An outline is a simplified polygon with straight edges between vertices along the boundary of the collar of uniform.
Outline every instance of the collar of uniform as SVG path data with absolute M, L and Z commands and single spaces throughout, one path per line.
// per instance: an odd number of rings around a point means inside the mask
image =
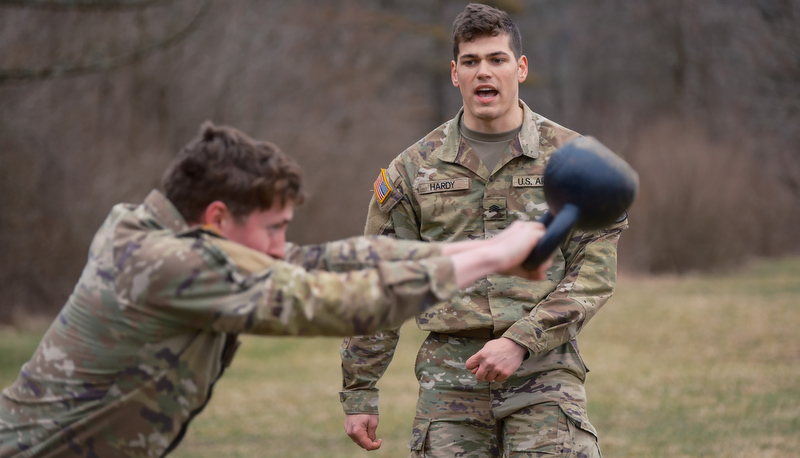
M 184 218 L 167 197 L 157 190 L 152 190 L 145 199 L 144 202 L 150 212 L 155 216 L 157 220 L 174 233 L 182 232 L 190 228 Z
M 539 128 L 541 123 L 541 118 L 534 113 L 521 99 L 519 104 L 523 109 L 523 124 L 520 133 L 518 137 L 522 148 L 523 155 L 536 159 L 539 155 L 539 146 L 541 141 Z
M 537 158 L 539 154 L 539 147 L 540 139 L 538 119 L 534 112 L 521 100 L 519 100 L 519 105 L 523 110 L 523 122 L 522 127 L 518 136 L 522 149 L 522 154 L 532 158 Z M 443 161 L 454 163 L 459 153 L 462 137 L 458 127 L 464 112 L 463 106 L 457 114 L 445 127 L 445 137 L 439 157 Z
M 454 163 L 459 151 L 459 146 L 461 142 L 461 134 L 459 128 L 460 120 L 464 112 L 463 106 L 452 120 L 445 124 L 444 129 L 444 133 L 445 137 L 439 154 L 440 159 L 446 162 Z

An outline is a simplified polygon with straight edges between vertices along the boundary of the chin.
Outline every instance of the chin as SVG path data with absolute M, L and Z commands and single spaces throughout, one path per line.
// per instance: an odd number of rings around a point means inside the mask
M 478 111 L 473 113 L 473 116 L 477 119 L 478 119 L 482 121 L 491 121 L 496 119 L 499 117 L 497 112 L 495 111 Z

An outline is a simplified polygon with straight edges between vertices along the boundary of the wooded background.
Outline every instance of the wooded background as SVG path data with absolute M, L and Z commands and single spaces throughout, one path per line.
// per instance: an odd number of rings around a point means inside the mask
M 0 286 L 0 323 L 16 324 L 32 314 L 55 315 L 83 269 L 90 239 L 114 203 L 139 201 L 158 184 L 165 166 L 205 120 L 235 126 L 254 137 L 272 141 L 297 159 L 306 172 L 310 201 L 298 209 L 288 237 L 296 243 L 312 243 L 361 234 L 374 176 L 397 154 L 457 112 L 461 97 L 449 80 L 450 25 L 467 2 L 452 0 L 226 0 L 0 0 Z M 631 163 L 640 174 L 641 188 L 620 245 L 620 271 L 631 274 L 678 274 L 734 268 L 755 257 L 800 253 L 800 0 L 505 0 L 486 2 L 507 10 L 520 26 L 531 72 L 520 93 L 532 110 L 583 134 L 596 137 Z

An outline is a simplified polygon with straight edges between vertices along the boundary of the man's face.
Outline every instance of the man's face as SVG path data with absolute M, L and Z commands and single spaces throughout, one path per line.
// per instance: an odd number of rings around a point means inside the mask
M 502 33 L 496 36 L 481 37 L 469 42 L 460 43 L 457 61 L 451 61 L 451 76 L 454 86 L 459 87 L 463 100 L 465 125 L 471 129 L 483 132 L 505 132 L 518 127 L 522 122 L 522 113 L 519 107 L 519 84 L 527 78 L 528 66 L 526 57 L 515 58 L 511 48 L 508 34 Z
M 268 255 L 274 258 L 282 259 L 285 254 L 286 230 L 293 217 L 293 204 L 288 202 L 282 207 L 277 203 L 267 210 L 256 210 L 240 221 L 229 217 L 219 228 L 222 235 L 231 240 Z

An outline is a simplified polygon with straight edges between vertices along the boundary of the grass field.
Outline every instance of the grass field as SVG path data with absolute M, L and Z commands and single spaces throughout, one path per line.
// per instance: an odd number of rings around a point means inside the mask
M 757 263 L 736 275 L 703 276 L 684 278 L 622 278 L 614 297 L 579 337 L 583 357 L 591 370 L 587 383 L 590 417 L 600 433 L 604 457 L 796 457 L 800 451 L 800 258 Z M 337 394 L 340 384 L 339 339 L 245 338 L 236 360 L 215 389 L 215 395 L 203 414 L 195 419 L 186 438 L 173 457 L 403 457 L 414 410 L 417 388 L 412 366 L 416 350 L 424 335 L 408 323 L 404 328 L 399 352 L 380 385 L 382 393 L 379 435 L 384 441 L 382 449 L 370 453 L 360 450 L 342 431 L 343 416 Z M 12 382 L 19 367 L 34 348 L 41 333 L 3 330 L 0 336 L 0 386 Z

